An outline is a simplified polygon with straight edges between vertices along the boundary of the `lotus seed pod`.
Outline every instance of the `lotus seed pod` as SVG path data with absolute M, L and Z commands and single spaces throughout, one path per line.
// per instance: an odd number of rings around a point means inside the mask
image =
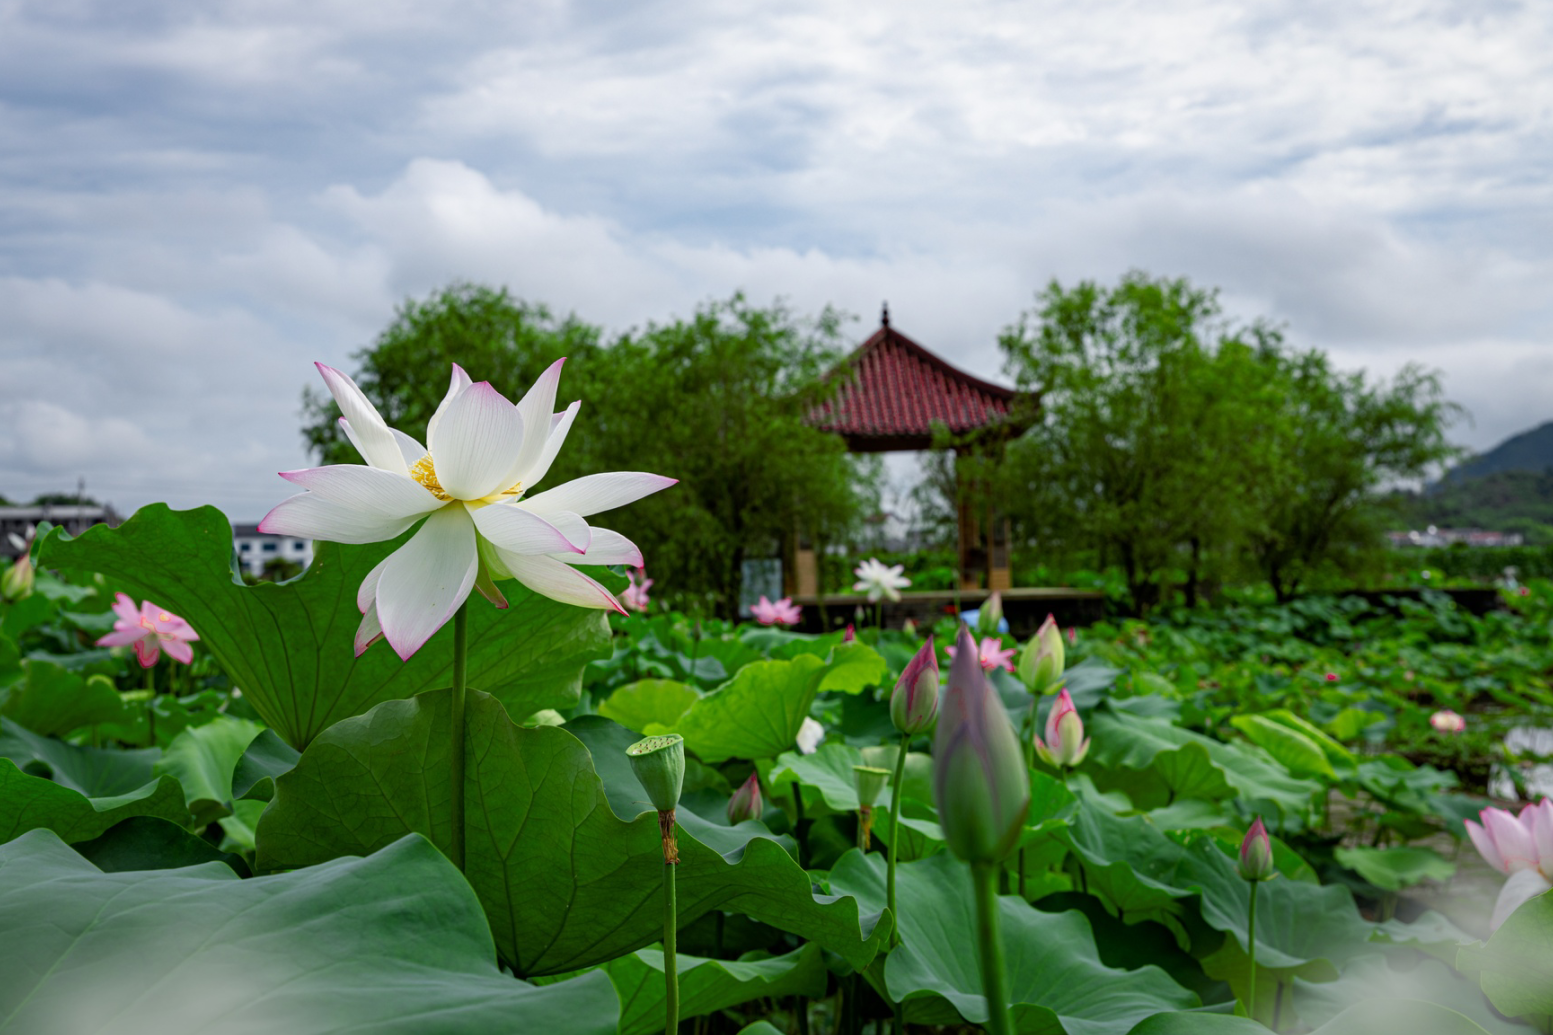
M 853 766 L 855 788 L 860 806 L 870 807 L 874 805 L 887 785 L 892 773 L 887 769 L 868 766 Z
M 760 789 L 758 773 L 753 772 L 732 796 L 727 807 L 727 819 L 732 826 L 747 820 L 759 820 L 763 812 L 763 801 Z
M 934 795 L 946 841 L 956 856 L 969 863 L 997 862 L 1007 855 L 1019 838 L 1030 806 L 1030 783 L 1018 737 L 1004 707 L 984 676 L 970 630 L 962 626 L 934 741 Z
M 646 791 L 653 806 L 662 813 L 676 809 L 681 792 L 685 767 L 683 740 L 677 733 L 645 738 L 626 749 L 633 771 Z
M 936 718 L 939 704 L 939 670 L 933 637 L 930 633 L 925 643 L 904 670 L 891 695 L 890 704 L 891 719 L 897 729 L 904 733 L 916 735 L 930 730 Z
M 1018 675 L 1031 692 L 1038 695 L 1053 692 L 1060 682 L 1065 667 L 1065 650 L 1061 632 L 1056 623 L 1054 616 L 1050 614 L 1026 646 L 1018 662 Z
M 1238 867 L 1240 875 L 1248 881 L 1258 881 L 1267 880 L 1275 874 L 1273 855 L 1269 836 L 1259 816 L 1257 816 L 1247 833 L 1240 848 Z

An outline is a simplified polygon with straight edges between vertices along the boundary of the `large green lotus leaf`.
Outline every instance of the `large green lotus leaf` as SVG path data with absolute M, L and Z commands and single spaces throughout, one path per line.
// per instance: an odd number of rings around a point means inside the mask
M 176 780 L 165 776 L 126 793 L 102 797 L 90 797 L 46 778 L 22 772 L 11 759 L 0 758 L 0 842 L 8 841 L 30 830 L 49 829 L 68 843 L 95 838 L 126 817 L 146 815 L 155 816 L 182 824 L 189 820 L 182 791 Z
M 22 770 L 32 775 L 49 777 L 57 784 L 93 798 L 111 797 L 132 792 L 156 780 L 155 763 L 163 756 L 160 749 L 114 750 L 77 745 L 36 734 L 5 719 L 0 719 L 0 758 L 8 758 Z
M 1487 1035 L 1485 1029 L 1454 1010 L 1426 1002 L 1402 1000 L 1379 1000 L 1356 1006 L 1314 1031 L 1310 1035 L 1459 1035 Z M 1135 1026 L 1127 1035 L 1267 1035 L 1268 1029 L 1260 1024 L 1242 1017 L 1215 1016 L 1201 1013 L 1172 1013 L 1152 1017 Z
M 483 903 L 502 957 L 521 975 L 559 974 L 597 964 L 646 946 L 662 936 L 662 855 L 657 816 L 649 811 L 626 823 L 613 813 L 587 747 L 572 734 L 557 727 L 518 728 L 490 695 L 471 693 L 467 705 L 466 875 Z M 404 701 L 386 702 L 365 715 L 336 724 L 309 746 L 295 768 L 277 779 L 275 797 L 257 829 L 259 870 L 306 866 L 335 857 L 372 853 L 413 830 L 445 848 L 449 837 L 447 768 L 450 692 L 432 691 Z M 681 829 L 677 900 L 682 926 L 713 909 L 742 913 L 819 943 L 865 967 L 878 949 L 878 917 L 862 917 L 856 900 L 814 896 L 808 877 L 776 841 L 756 835 L 726 857 Z
M 837 644 L 825 658 L 805 653 L 788 660 L 757 661 L 745 666 L 727 683 L 694 701 L 675 725 L 653 724 L 644 731 L 649 734 L 675 732 L 684 737 L 687 748 L 707 763 L 715 763 L 731 758 L 755 759 L 772 758 L 792 748 L 801 725 L 818 693 L 831 690 L 854 694 L 888 677 L 888 665 L 875 651 L 861 643 Z
M 1120 790 L 1141 810 L 1158 810 L 1186 802 L 1213 802 L 1236 797 L 1238 792 L 1227 780 L 1223 770 L 1213 762 L 1204 746 L 1198 743 L 1188 743 L 1180 747 L 1157 752 L 1145 768 L 1136 768 L 1120 765 L 1107 769 L 1094 764 L 1086 770 L 1101 791 Z
M 1080 867 L 1078 889 L 1098 897 L 1112 914 L 1132 923 L 1150 920 L 1170 926 L 1184 943 L 1187 939 L 1176 918 L 1193 892 L 1179 873 L 1185 854 L 1180 845 L 1166 837 L 1143 817 L 1121 818 L 1105 810 L 1087 805 L 1079 807 L 1067 824 L 1049 827 L 1049 835 L 1072 851 Z
M 1435 959 L 1427 959 L 1419 963 L 1404 954 L 1397 954 L 1398 966 L 1393 967 L 1384 956 L 1377 955 L 1358 958 L 1345 967 L 1342 976 L 1336 981 L 1316 983 L 1295 979 L 1293 1006 L 1301 1021 L 1313 1027 L 1328 1023 L 1353 1006 L 1377 999 L 1403 999 L 1422 1000 L 1451 1009 L 1470 1019 L 1492 1035 L 1527 1035 L 1527 1027 L 1497 1017 L 1485 999 L 1476 981 L 1463 976 L 1445 963 Z
M 797 995 L 809 1000 L 824 996 L 828 977 L 818 944 L 810 942 L 790 953 L 772 958 L 743 961 L 726 961 L 681 955 L 677 956 L 681 1018 L 696 1017 L 761 998 Z M 609 975 L 621 1002 L 620 1035 L 652 1035 L 665 1029 L 663 951 L 644 949 L 605 964 L 601 969 Z
M 1269 823 L 1302 824 L 1314 797 L 1323 790 L 1319 782 L 1295 777 L 1258 747 L 1224 743 L 1158 719 L 1142 718 L 1123 712 L 1098 708 L 1091 718 L 1089 730 L 1093 746 L 1091 756 L 1103 766 L 1147 769 L 1161 752 L 1176 751 L 1188 744 L 1199 744 L 1227 782 L 1242 798 L 1271 805 L 1278 816 L 1268 816 Z
M 197 649 L 209 650 L 263 720 L 286 742 L 301 748 L 332 724 L 387 700 L 400 699 L 452 682 L 452 622 L 405 663 L 381 642 L 356 659 L 352 645 L 359 620 L 354 595 L 368 571 L 411 533 L 395 541 L 360 547 L 318 542 L 313 563 L 302 577 L 284 583 L 247 586 L 232 572 L 231 525 L 213 506 L 179 512 L 157 503 L 142 509 L 117 529 L 98 524 L 73 539 L 57 528 L 38 546 L 41 565 L 102 573 L 137 597 L 150 599 L 187 619 L 201 636 Z M 602 612 L 556 603 L 511 582 L 502 585 L 511 606 L 502 612 L 477 599 L 468 606 L 469 683 L 497 696 L 517 715 L 576 704 L 584 664 L 610 654 L 610 631 Z
M 420 837 L 406 837 L 367 859 L 345 859 L 278 876 L 239 880 L 225 866 L 210 864 L 175 870 L 103 873 L 51 835 L 36 831 L 0 849 L 0 928 L 12 935 L 0 941 L 0 1032 L 138 1033 L 176 1035 L 403 1033 L 407 1035 L 545 1031 L 606 1034 L 615 1031 L 617 1004 L 604 975 L 588 975 L 554 986 L 539 988 L 501 974 L 479 903 L 451 864 Z
M 85 726 L 119 722 L 125 717 L 125 707 L 111 680 L 102 675 L 82 676 L 50 661 L 28 659 L 22 661 L 23 677 L 6 689 L 0 690 L 0 715 L 44 736 L 60 736 Z
M 1339 864 L 1355 871 L 1365 881 L 1379 889 L 1394 892 L 1425 880 L 1449 881 L 1456 871 L 1456 865 L 1429 848 L 1414 846 L 1398 846 L 1380 849 L 1360 845 L 1349 848 L 1338 847 L 1334 852 L 1334 857 Z
M 281 740 L 273 731 L 265 729 L 247 746 L 231 774 L 232 792 L 236 798 L 268 801 L 273 797 L 274 779 L 293 768 L 300 757 L 299 752 Z
M 768 781 L 775 794 L 783 794 L 789 786 L 797 784 L 815 791 L 830 810 L 837 812 L 854 812 L 859 808 L 853 768 L 864 764 L 862 753 L 856 748 L 837 741 L 821 745 L 816 752 L 806 755 L 791 750 L 778 756 L 776 765 L 769 770 Z M 891 790 L 887 786 L 878 804 L 887 810 L 891 799 Z
M 1268 1035 L 1268 1028 L 1244 1017 L 1211 1014 L 1204 1012 L 1173 1012 L 1157 1014 L 1139 1023 L 1129 1031 L 1126 1035 Z
M 233 800 L 233 773 L 244 753 L 263 728 L 250 720 L 223 715 L 213 722 L 184 729 L 171 742 L 155 766 L 155 772 L 174 776 L 182 786 L 190 809 L 198 816 L 214 808 L 223 813 Z
M 249 876 L 249 867 L 238 857 L 221 851 L 207 841 L 193 834 L 183 827 L 155 817 L 139 816 L 123 820 L 99 837 L 72 845 L 73 849 L 105 872 L 113 872 L 181 868 L 208 862 L 220 862 L 229 865 L 241 876 Z
M 1543 893 L 1523 904 L 1482 945 L 1460 949 L 1457 967 L 1467 973 L 1475 973 L 1484 993 L 1500 1012 L 1510 1017 L 1533 1018 L 1546 1025 L 1553 1020 L 1553 893 Z
M 1101 964 L 1088 921 L 1079 912 L 1043 913 L 1012 896 L 1001 896 L 999 907 L 1012 1010 L 1018 1032 L 1046 1035 L 1094 1035 L 1122 1031 L 1149 1014 L 1198 1006 L 1198 998 L 1152 965 L 1128 972 Z M 888 955 L 883 976 L 889 996 L 905 1003 L 907 1020 L 928 1024 L 984 1023 L 988 1016 L 978 964 L 976 924 L 969 868 L 945 852 L 927 859 L 897 866 L 897 888 L 902 942 Z M 885 861 L 879 853 L 862 854 L 855 850 L 842 857 L 830 875 L 831 890 L 855 896 L 872 906 L 885 898 Z
M 1260 715 L 1237 715 L 1230 718 L 1230 724 L 1243 733 L 1252 742 L 1262 748 L 1293 774 L 1323 777 L 1336 780 L 1336 772 L 1320 744 L 1300 730 Z
M 621 687 L 599 705 L 598 713 L 638 733 L 655 723 L 665 728 L 672 727 L 701 695 L 697 690 L 681 682 L 664 679 L 645 679 Z

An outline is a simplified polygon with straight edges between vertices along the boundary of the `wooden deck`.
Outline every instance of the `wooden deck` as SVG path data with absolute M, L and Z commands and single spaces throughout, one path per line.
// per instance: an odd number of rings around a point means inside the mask
M 1033 634 L 1048 614 L 1053 614 L 1061 627 L 1086 626 L 1104 617 L 1104 595 L 1101 591 L 1068 587 L 1031 587 L 1005 590 L 1001 593 L 1004 612 L 1013 636 L 1023 639 Z M 900 602 L 882 602 L 885 627 L 898 628 L 909 618 L 923 627 L 946 615 L 979 608 L 990 594 L 987 590 L 904 591 Z M 874 621 L 874 607 L 863 594 L 845 593 L 824 596 L 793 596 L 793 602 L 803 607 L 803 621 L 796 629 L 806 632 L 820 632 L 844 626 L 849 623 L 870 624 Z

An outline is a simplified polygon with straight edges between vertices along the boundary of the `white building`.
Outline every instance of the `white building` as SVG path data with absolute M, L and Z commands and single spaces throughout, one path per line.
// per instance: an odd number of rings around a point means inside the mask
M 237 525 L 233 527 L 234 550 L 240 568 L 246 573 L 256 577 L 262 574 L 266 563 L 278 559 L 293 562 L 306 568 L 314 557 L 311 539 L 262 533 L 256 525 Z
M 18 506 L 0 506 L 0 556 L 13 557 L 19 553 L 10 542 L 10 533 L 25 541 L 30 529 L 44 521 L 63 528 L 72 536 L 79 535 L 92 525 L 102 523 L 117 527 L 121 518 L 111 507 L 92 504 L 45 504 Z

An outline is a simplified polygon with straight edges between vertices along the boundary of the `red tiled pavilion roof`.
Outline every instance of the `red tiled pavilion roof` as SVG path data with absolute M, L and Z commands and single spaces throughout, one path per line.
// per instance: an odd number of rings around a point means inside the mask
M 829 375 L 843 380 L 833 396 L 810 411 L 806 424 L 843 435 L 853 452 L 871 452 L 930 449 L 935 421 L 957 435 L 1007 421 L 1019 392 L 987 382 L 955 368 L 908 337 L 890 327 L 887 309 L 880 328 Z

